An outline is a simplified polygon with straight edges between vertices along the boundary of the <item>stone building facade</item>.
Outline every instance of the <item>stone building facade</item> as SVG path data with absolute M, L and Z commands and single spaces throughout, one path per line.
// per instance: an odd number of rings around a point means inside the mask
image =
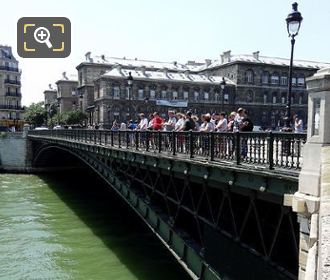
M 0 45 L 0 126 L 13 127 L 17 128 L 21 128 L 23 124 L 23 117 L 24 109 L 21 105 L 21 101 L 22 97 L 21 92 L 21 72 L 18 67 L 18 62 L 13 55 L 11 47 L 7 46 Z
M 232 55 L 229 51 L 223 53 L 220 60 L 215 61 L 208 66 L 203 72 L 227 77 L 233 81 L 236 85 L 236 93 L 235 104 L 239 107 L 243 107 L 247 109 L 251 118 L 255 124 L 265 127 L 277 128 L 283 125 L 283 118 L 285 114 L 286 99 L 288 86 L 289 59 L 260 56 L 259 52 L 256 52 L 251 55 Z M 307 104 L 308 94 L 306 88 L 305 79 L 313 75 L 318 69 L 330 66 L 330 64 L 307 61 L 295 60 L 293 67 L 292 89 L 291 110 L 292 114 L 298 114 L 306 124 L 307 118 Z
M 111 127 L 111 123 L 115 120 L 122 121 L 126 121 L 130 119 L 137 120 L 138 114 L 143 112 L 147 115 L 156 111 L 164 118 L 168 117 L 166 112 L 170 109 L 183 112 L 189 110 L 197 114 L 200 112 L 213 112 L 223 110 L 233 110 L 234 85 L 230 80 L 226 79 L 226 88 L 224 92 L 221 92 L 219 85 L 223 78 L 219 77 L 208 76 L 201 74 L 193 74 L 189 72 L 169 72 L 167 68 L 160 71 L 149 71 L 144 68 L 136 69 L 125 69 L 118 65 L 117 67 L 107 72 L 94 81 L 94 106 L 95 106 L 93 122 L 107 128 Z M 130 73 L 135 78 L 131 89 L 127 84 L 127 79 Z M 224 93 L 223 104 L 221 105 L 222 99 L 220 94 Z
M 82 100 L 80 100 L 77 90 L 78 82 L 79 81 L 70 79 L 67 77 L 65 72 L 63 72 L 63 78 L 59 80 L 56 82 L 57 88 L 57 100 L 60 114 L 61 113 L 66 112 L 71 110 L 76 109 L 82 108 Z
M 288 83 L 289 59 L 260 56 L 259 51 L 249 55 L 232 55 L 230 51 L 222 53 L 220 59 L 214 60 L 207 59 L 202 64 L 191 60 L 184 64 L 173 62 L 160 62 L 134 59 L 105 57 L 104 55 L 92 57 L 90 52 L 86 54 L 86 60 L 77 66 L 78 74 L 78 95 L 83 96 L 83 109 L 89 113 L 89 123 L 93 125 L 99 122 L 107 124 L 114 119 L 125 121 L 129 118 L 136 118 L 139 112 L 159 111 L 162 115 L 171 107 L 178 110 L 192 109 L 194 113 L 199 114 L 223 110 L 227 113 L 240 107 L 246 108 L 254 124 L 267 128 L 277 129 L 283 125 L 283 118 L 285 113 L 286 97 Z M 320 68 L 328 67 L 330 64 L 298 60 L 294 61 L 292 88 L 292 114 L 298 113 L 306 124 L 307 116 L 307 93 L 305 83 L 305 78 L 311 76 Z M 192 79 L 172 79 L 171 75 L 181 75 L 185 78 L 195 74 L 210 81 L 210 85 L 200 84 Z M 128 99 L 127 74 L 131 70 L 134 81 L 131 95 L 132 99 Z M 222 105 L 222 92 L 219 84 L 224 76 L 226 83 L 231 86 L 225 88 L 226 97 Z M 156 75 L 156 73 L 166 73 L 167 79 L 148 78 L 148 75 Z M 172 100 L 187 102 L 187 107 L 177 107 Z M 122 72 L 121 76 L 112 76 L 118 69 Z M 188 91 L 188 97 L 183 97 Z M 136 114 L 130 116 L 131 111 Z M 164 100 L 168 101 L 166 107 Z

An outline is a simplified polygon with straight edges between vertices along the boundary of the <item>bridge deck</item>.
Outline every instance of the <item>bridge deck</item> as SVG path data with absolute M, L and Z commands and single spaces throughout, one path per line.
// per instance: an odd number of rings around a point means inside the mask
M 258 171 L 263 171 L 297 177 L 299 174 L 303 160 L 301 154 L 302 147 L 306 140 L 306 134 L 278 133 L 253 133 L 249 132 L 237 133 L 210 133 L 188 132 L 121 131 L 94 130 L 51 130 L 47 131 L 30 131 L 28 136 L 36 136 L 40 138 L 63 139 L 70 141 L 96 145 L 107 146 L 116 149 L 121 149 L 130 150 L 136 153 L 146 153 L 166 157 L 197 162 L 203 164 L 219 165 L 253 170 Z

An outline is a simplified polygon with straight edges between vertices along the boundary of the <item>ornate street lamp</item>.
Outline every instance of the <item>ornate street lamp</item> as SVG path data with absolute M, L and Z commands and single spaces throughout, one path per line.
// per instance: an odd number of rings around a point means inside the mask
M 284 131 L 292 131 L 291 124 L 291 103 L 292 89 L 292 85 L 293 57 L 295 40 L 295 36 L 297 36 L 303 19 L 300 12 L 298 12 L 297 7 L 298 9 L 298 5 L 295 1 L 292 5 L 292 12 L 288 15 L 286 19 L 288 35 L 291 37 L 291 54 L 290 61 L 289 74 L 288 87 L 286 104 L 285 123 Z
M 134 80 L 131 74 L 131 72 L 129 72 L 129 77 L 128 75 L 127 81 L 129 92 L 128 90 L 128 95 L 129 107 L 128 105 L 129 113 L 129 119 L 131 119 L 131 100 L 132 92 L 133 80 Z
M 224 77 L 222 77 L 222 81 L 220 82 L 221 94 L 221 112 L 223 112 L 224 98 L 224 96 L 226 84 Z

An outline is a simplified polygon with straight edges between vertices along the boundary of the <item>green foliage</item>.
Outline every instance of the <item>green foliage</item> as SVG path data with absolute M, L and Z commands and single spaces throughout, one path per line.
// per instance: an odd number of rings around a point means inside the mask
M 62 113 L 58 113 L 54 114 L 51 118 L 48 119 L 48 125 L 49 127 L 53 127 L 56 125 L 82 125 L 87 118 L 87 114 L 80 110 L 72 110 L 67 112 Z
M 47 113 L 43 105 L 45 104 L 42 102 L 38 102 L 40 103 L 33 103 L 26 109 L 25 116 L 25 121 L 32 125 L 36 127 L 43 125 L 45 122 L 47 117 Z
M 87 114 L 80 110 L 71 110 L 73 111 L 69 111 L 64 114 L 64 120 L 65 124 L 70 125 L 77 125 L 81 124 L 88 118 L 87 115 Z

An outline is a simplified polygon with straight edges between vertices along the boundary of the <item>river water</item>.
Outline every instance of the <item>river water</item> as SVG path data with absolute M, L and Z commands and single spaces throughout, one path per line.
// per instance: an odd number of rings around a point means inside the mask
M 123 280 L 138 279 L 145 280 L 190 279 L 163 246 L 125 204 L 99 180 L 84 172 L 49 175 L 40 176 L 34 175 L 0 174 L 0 279 L 10 280 L 29 279 L 98 279 Z

